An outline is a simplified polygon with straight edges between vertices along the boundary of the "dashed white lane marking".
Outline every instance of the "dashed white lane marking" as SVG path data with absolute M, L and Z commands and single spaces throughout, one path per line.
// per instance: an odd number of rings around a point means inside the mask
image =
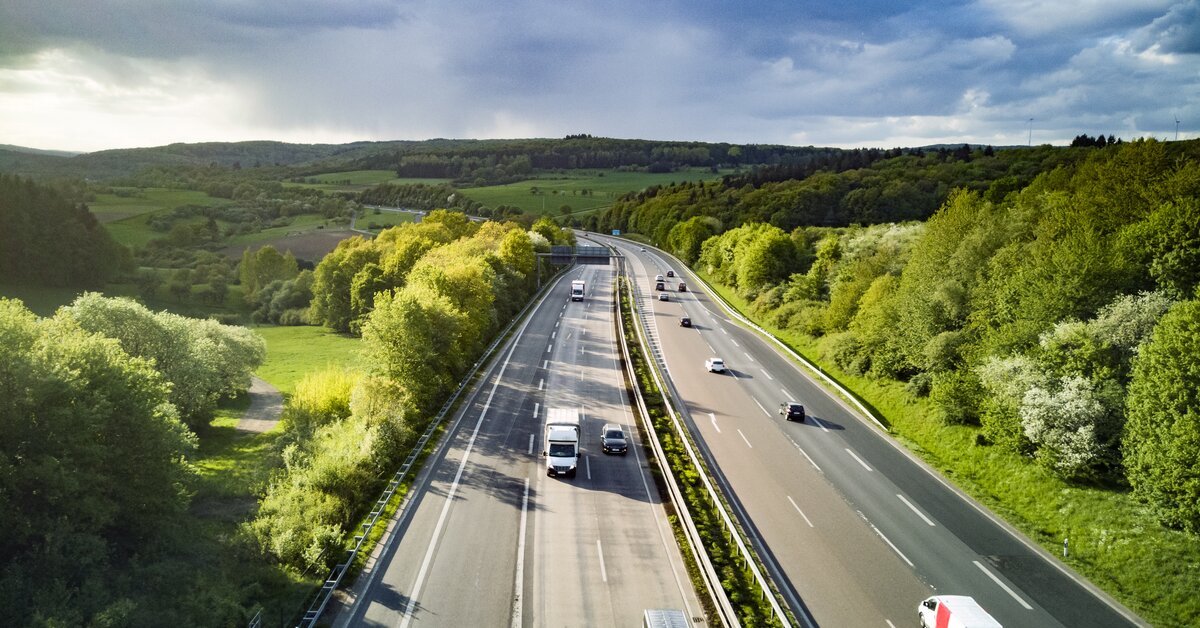
M 590 458 L 584 457 L 586 474 L 587 479 L 591 480 L 592 478 L 590 471 Z
M 747 359 L 752 362 L 754 361 L 754 359 L 749 353 L 745 352 L 742 353 L 747 357 Z
M 757 406 L 770 418 L 771 414 L 757 399 L 753 398 L 752 398 Z
M 533 414 L 533 418 L 537 419 L 540 415 L 540 403 L 535 401 L 535 405 Z
M 762 369 L 763 374 L 770 380 L 774 380 L 774 379 L 770 374 L 769 372 L 764 369 Z
M 735 340 L 731 339 L 731 341 L 734 345 L 735 346 L 740 348 L 740 344 Z
M 552 350 L 552 344 L 548 344 L 546 352 L 551 352 Z
M 850 455 L 861 465 L 868 471 L 873 471 L 871 467 L 851 450 L 851 449 L 845 447 L 845 451 Z
M 714 413 L 709 413 L 710 418 L 713 426 L 717 431 L 719 433 L 721 433 L 721 430 L 718 425 L 716 421 L 716 418 Z
M 999 586 L 1004 590 L 1027 610 L 1032 610 L 1032 607 L 994 574 L 978 561 L 973 561 L 974 564 L 988 576 Z
M 603 553 L 602 547 L 600 539 L 597 539 L 597 542 L 596 542 L 602 578 L 603 582 L 607 582 L 607 577 Z
M 790 393 L 787 389 L 783 388 L 780 389 L 787 399 L 792 400 L 796 400 L 796 397 Z
M 748 447 L 753 448 L 753 447 L 742 431 L 740 429 L 736 429 L 741 437 Z
M 901 494 L 897 494 L 897 497 L 925 522 L 930 526 L 935 526 L 935 523 L 927 517 L 924 513 L 919 510 Z
M 544 360 L 543 365 L 543 367 L 544 369 L 548 369 L 548 360 Z
M 529 436 L 528 453 L 531 455 L 533 452 L 534 443 L 535 435 L 531 433 Z
M 540 379 L 542 380 L 539 380 L 538 389 L 540 391 L 542 391 L 544 386 L 544 379 Z
M 791 496 L 787 496 L 788 500 L 810 527 L 815 527 L 813 524 L 792 498 Z

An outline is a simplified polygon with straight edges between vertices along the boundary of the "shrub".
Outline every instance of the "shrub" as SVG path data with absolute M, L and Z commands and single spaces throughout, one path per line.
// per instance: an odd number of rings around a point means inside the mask
M 977 377 L 969 371 L 948 371 L 935 374 L 930 392 L 930 399 L 934 404 L 938 418 L 943 424 L 950 425 L 979 424 L 979 408 L 983 392 L 982 387 Z

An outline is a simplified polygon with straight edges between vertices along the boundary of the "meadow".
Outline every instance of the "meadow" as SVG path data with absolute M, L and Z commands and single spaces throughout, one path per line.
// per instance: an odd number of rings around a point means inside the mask
M 460 193 L 489 207 L 508 205 L 536 215 L 561 215 L 563 206 L 569 207 L 568 213 L 575 214 L 601 210 L 611 205 L 624 193 L 640 191 L 652 186 L 689 181 L 712 180 L 733 172 L 729 170 L 714 173 L 708 169 L 695 169 L 666 173 L 626 172 L 607 170 L 573 170 L 563 174 L 550 173 L 512 184 L 459 189 Z
M 327 192 L 358 192 L 373 186 L 384 183 L 399 184 L 413 184 L 422 183 L 432 185 L 449 182 L 449 179 L 423 178 L 397 178 L 393 170 L 357 170 L 350 171 L 327 173 L 304 177 L 306 182 L 300 183 L 288 181 L 282 184 L 286 187 L 300 187 L 319 190 Z

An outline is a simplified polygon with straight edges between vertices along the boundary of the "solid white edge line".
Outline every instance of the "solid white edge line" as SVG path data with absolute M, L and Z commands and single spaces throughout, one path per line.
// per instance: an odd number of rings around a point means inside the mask
M 815 462 L 805 451 L 801 446 L 793 441 L 793 444 L 800 452 L 818 472 L 823 472 L 819 466 Z
M 901 494 L 897 494 L 897 497 L 925 522 L 930 526 L 935 526 L 935 523 L 930 519 L 914 505 Z
M 607 577 L 602 547 L 601 540 L 597 539 L 596 543 L 599 560 L 602 579 L 605 582 L 607 582 Z
M 399 628 L 407 628 L 413 617 L 412 611 L 419 602 L 420 595 L 437 546 L 440 541 L 443 529 L 451 507 L 454 503 L 457 490 L 479 432 L 498 388 L 516 345 L 514 344 L 495 379 L 476 424 L 469 439 L 449 489 L 412 588 L 412 592 L 403 608 L 402 617 Z
M 849 448 L 845 448 L 845 451 L 849 454 L 861 465 L 868 471 L 873 471 L 873 469 L 864 461 L 859 457 Z
M 753 447 L 747 438 L 742 432 L 739 427 L 737 431 L 748 447 L 753 448 Z
M 772 416 L 770 412 L 766 410 L 766 409 L 757 399 L 752 397 L 752 399 L 756 404 L 768 417 Z
M 880 531 L 876 526 L 868 521 L 869 524 L 878 536 L 885 541 L 898 556 L 907 563 L 910 568 L 915 568 L 914 564 Z
M 973 563 L 1007 593 L 1027 610 L 1032 610 L 1032 607 L 988 569 L 978 561 L 973 561 Z
M 528 506 L 530 486 L 528 476 L 525 482 L 520 521 L 517 554 L 517 559 L 511 620 L 511 628 L 521 628 L 523 621 L 523 588 L 525 541 L 527 526 Z M 532 448 L 533 437 L 531 433 L 531 450 Z
M 790 503 L 806 522 L 809 526 L 815 528 L 814 524 L 809 519 L 796 503 L 790 495 L 786 497 Z

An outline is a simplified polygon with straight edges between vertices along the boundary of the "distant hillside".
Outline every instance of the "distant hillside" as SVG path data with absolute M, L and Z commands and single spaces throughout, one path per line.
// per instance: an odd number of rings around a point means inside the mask
M 8 151 L 20 153 L 25 153 L 39 155 L 45 155 L 61 157 L 72 157 L 81 153 L 77 151 L 48 150 L 5 144 L 0 144 L 0 151 Z

